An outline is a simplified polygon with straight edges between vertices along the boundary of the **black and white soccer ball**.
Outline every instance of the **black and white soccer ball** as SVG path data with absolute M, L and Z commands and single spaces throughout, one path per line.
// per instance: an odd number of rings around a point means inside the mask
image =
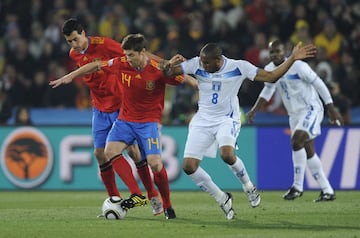
M 122 200 L 120 197 L 116 196 L 111 196 L 113 197 L 106 198 L 102 206 L 102 212 L 103 214 L 105 219 L 113 220 L 120 219 L 124 219 L 127 213 L 127 211 L 120 206 Z

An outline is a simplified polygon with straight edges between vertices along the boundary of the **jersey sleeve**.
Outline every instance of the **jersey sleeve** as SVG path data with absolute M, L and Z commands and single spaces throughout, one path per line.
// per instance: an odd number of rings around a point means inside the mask
M 243 60 L 238 60 L 238 66 L 242 74 L 245 74 L 246 77 L 252 81 L 254 81 L 254 77 L 255 78 L 258 71 L 258 67 L 247 61 Z
M 311 84 L 315 81 L 318 76 L 306 62 L 300 61 L 298 61 L 294 63 L 295 68 L 296 66 L 296 71 L 299 72 L 300 78 L 306 82 Z
M 111 73 L 117 73 L 117 69 L 121 66 L 118 65 L 121 64 L 121 59 L 120 57 L 116 57 L 109 60 L 105 60 L 100 62 L 100 67 L 103 71 Z
M 180 65 L 184 74 L 195 74 L 196 70 L 200 67 L 200 57 L 196 56 L 198 57 L 194 57 L 181 63 Z
M 264 83 L 264 86 L 260 94 L 259 93 L 259 97 L 263 98 L 267 101 L 269 101 L 273 95 L 275 91 L 276 88 L 274 83 Z
M 174 77 L 166 77 L 165 80 L 166 84 L 174 85 L 175 86 L 180 85 L 184 82 L 185 78 L 184 75 L 178 75 Z

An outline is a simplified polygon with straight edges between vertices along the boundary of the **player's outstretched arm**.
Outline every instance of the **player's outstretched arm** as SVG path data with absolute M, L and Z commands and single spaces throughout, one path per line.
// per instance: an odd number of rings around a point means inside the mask
M 67 84 L 71 83 L 74 78 L 86 75 L 94 72 L 100 69 L 100 61 L 95 61 L 97 62 L 92 62 L 81 67 L 58 79 L 56 80 L 50 81 L 49 84 L 52 88 L 56 88 L 63 84 Z
M 291 66 L 296 60 L 300 60 L 313 57 L 316 55 L 316 48 L 313 44 L 309 44 L 305 46 L 302 46 L 302 42 L 299 42 L 294 48 L 291 55 L 278 67 L 274 70 L 272 71 L 268 71 L 261 69 L 260 68 L 254 80 L 265 82 L 269 82 L 272 83 L 279 79 L 283 74 L 285 74 Z
M 252 124 L 254 121 L 255 116 L 257 111 L 259 111 L 267 101 L 267 100 L 259 96 L 257 100 L 253 106 L 250 110 L 250 111 L 246 113 L 247 120 L 249 124 Z
M 199 90 L 198 85 L 198 84 L 197 80 L 193 77 L 189 75 L 186 75 L 185 73 L 184 78 L 184 83 L 188 84 L 190 86 L 196 90 Z

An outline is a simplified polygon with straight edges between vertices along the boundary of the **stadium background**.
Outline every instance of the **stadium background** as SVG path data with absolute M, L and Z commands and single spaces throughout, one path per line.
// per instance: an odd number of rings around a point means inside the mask
M 1 33 L 0 46 L 0 132 L 1 154 L 0 189 L 10 190 L 25 189 L 55 189 L 74 190 L 103 189 L 100 180 L 94 176 L 97 168 L 92 152 L 90 121 L 91 117 L 91 105 L 88 90 L 80 79 L 73 84 L 54 90 L 49 88 L 48 81 L 58 78 L 76 67 L 68 59 L 68 47 L 61 33 L 61 24 L 69 17 L 78 17 L 84 24 L 87 34 L 108 36 L 120 41 L 127 33 L 142 32 L 149 41 L 149 51 L 167 58 L 178 52 L 187 57 L 197 55 L 201 46 L 210 41 L 220 42 L 225 54 L 230 57 L 246 59 L 261 67 L 268 61 L 267 42 L 275 38 L 285 41 L 289 49 L 299 40 L 316 43 L 318 47 L 318 56 L 308 62 L 323 78 L 331 90 L 337 106 L 346 119 L 346 128 L 337 128 L 330 126 L 325 122 L 322 136 L 317 140 L 317 149 L 324 164 L 324 169 L 335 189 L 360 189 L 359 167 L 360 123 L 360 76 L 358 66 L 360 57 L 360 3 L 356 1 L 298 1 L 282 0 L 276 1 L 254 0 L 172 1 L 166 0 L 122 1 L 80 0 L 76 1 L 58 0 L 51 1 L 39 0 L 9 0 L 0 2 Z M 292 178 L 289 138 L 287 127 L 287 119 L 281 104 L 274 98 L 257 119 L 257 127 L 244 125 L 239 140 L 240 150 L 239 155 L 243 158 L 260 189 L 287 189 Z M 32 129 L 24 128 L 43 134 L 48 142 L 53 163 L 49 165 L 46 175 L 30 177 L 15 177 L 7 168 L 5 161 L 7 143 L 22 125 L 17 124 L 15 116 L 17 109 L 24 106 L 29 109 Z M 171 159 L 167 166 L 171 179 L 171 189 L 196 189 L 181 171 L 182 150 L 185 142 L 186 124 L 193 112 L 195 99 L 191 90 L 185 87 L 169 87 L 167 91 L 166 108 L 164 115 L 164 139 L 173 150 L 163 157 Z M 207 160 L 204 164 L 223 188 L 237 189 L 237 182 L 218 159 Z M 245 112 L 254 102 L 263 84 L 246 81 L 239 92 L 240 104 Z M 331 40 L 324 42 L 323 34 L 330 26 L 334 26 Z M 311 178 L 307 173 L 305 187 L 310 190 L 315 188 Z M 170 148 L 164 145 L 164 150 Z

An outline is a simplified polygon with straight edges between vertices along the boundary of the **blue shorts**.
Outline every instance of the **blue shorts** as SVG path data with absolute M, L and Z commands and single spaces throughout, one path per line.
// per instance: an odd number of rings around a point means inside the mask
M 121 141 L 129 145 L 133 144 L 136 140 L 138 144 L 144 160 L 148 155 L 153 154 L 160 154 L 161 152 L 160 135 L 158 123 L 154 122 L 144 123 L 128 122 L 117 119 L 114 123 L 113 126 L 108 135 L 107 142 L 117 142 Z
M 92 132 L 93 138 L 94 148 L 105 148 L 106 139 L 114 121 L 117 119 L 119 112 L 117 111 L 110 113 L 102 112 L 95 108 L 93 108 L 92 127 Z

